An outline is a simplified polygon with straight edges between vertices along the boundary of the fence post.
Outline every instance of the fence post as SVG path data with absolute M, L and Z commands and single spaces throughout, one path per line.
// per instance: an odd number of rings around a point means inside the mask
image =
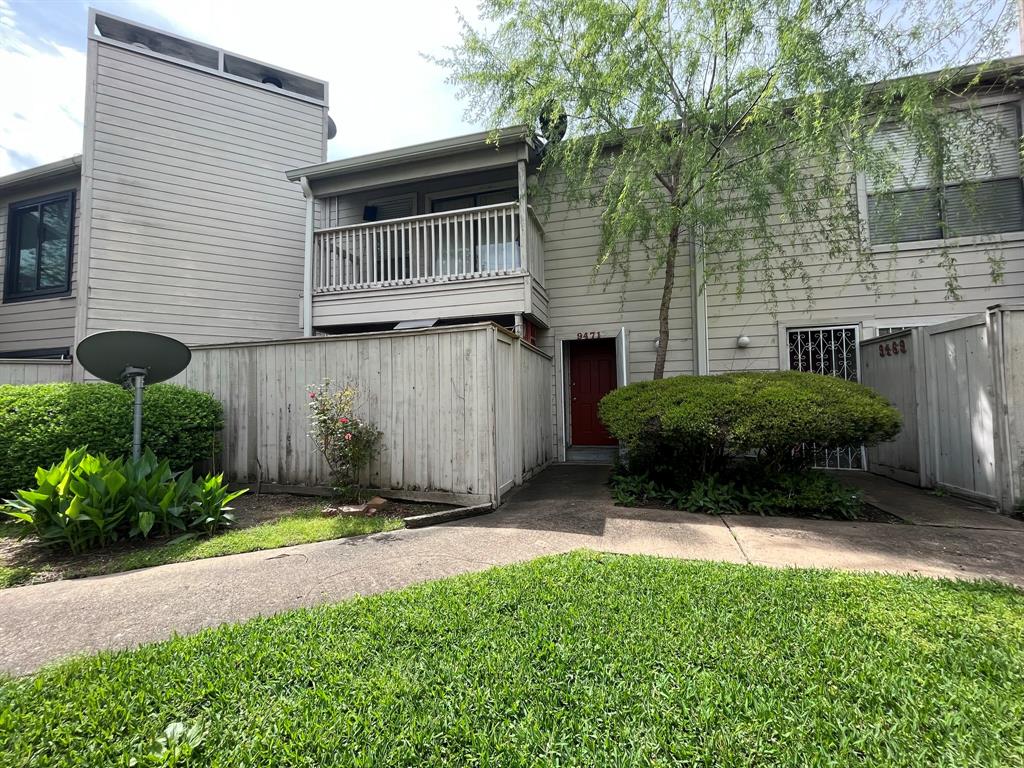
M 929 348 L 927 330 L 921 327 L 916 327 L 911 329 L 911 338 L 915 376 L 915 405 L 917 426 L 919 478 L 919 486 L 923 488 L 933 487 L 934 481 L 932 466 L 932 435 L 929 400 L 931 394 L 929 386 L 930 373 L 928 363 Z
M 1009 394 L 1007 390 L 1005 336 L 1002 310 L 997 305 L 988 309 L 986 313 L 986 327 L 991 355 L 993 382 L 993 435 L 997 496 L 997 501 L 1000 511 L 1007 513 L 1012 512 L 1015 499 L 1012 439 L 1010 427 L 1010 415 L 1008 407 Z
M 489 345 L 489 363 L 487 369 L 489 396 L 488 416 L 490 424 L 490 433 L 489 448 L 491 452 L 490 463 L 490 494 L 493 505 L 496 509 L 501 502 L 499 473 L 498 472 L 498 447 L 497 420 L 498 398 L 496 377 L 497 355 L 497 332 L 493 324 L 485 328 Z

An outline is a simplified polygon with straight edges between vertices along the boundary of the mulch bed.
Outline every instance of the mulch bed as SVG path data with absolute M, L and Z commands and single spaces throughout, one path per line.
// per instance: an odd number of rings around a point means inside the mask
M 750 516 L 755 517 L 790 517 L 800 519 L 831 520 L 843 522 L 868 522 L 904 525 L 908 522 L 899 517 L 867 503 L 863 503 L 860 511 L 851 519 L 823 514 L 793 515 L 795 514 L 763 515 L 746 512 L 732 513 L 724 516 L 731 517 L 735 516 L 742 517 Z M 647 500 L 642 504 L 636 505 L 636 508 L 664 510 L 674 512 L 681 511 L 674 506 L 654 500 Z
M 60 579 L 66 571 L 80 565 L 111 559 L 123 554 L 166 544 L 169 538 L 158 538 L 119 542 L 103 549 L 75 555 L 41 547 L 33 538 L 18 540 L 13 525 L 5 524 L 0 531 L 0 565 L 32 568 L 35 572 L 28 583 L 41 583 Z M 231 530 L 243 529 L 270 522 L 297 512 L 332 506 L 334 502 L 326 497 L 286 494 L 256 494 L 251 491 L 230 503 L 236 518 L 236 524 Z M 452 505 L 387 500 L 379 509 L 371 508 L 361 514 L 401 518 L 452 508 Z

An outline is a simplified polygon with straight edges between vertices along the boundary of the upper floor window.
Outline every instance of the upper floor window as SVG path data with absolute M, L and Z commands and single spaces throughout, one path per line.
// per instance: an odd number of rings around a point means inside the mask
M 8 244 L 6 260 L 4 301 L 25 300 L 69 293 L 71 275 L 74 199 L 73 190 L 61 193 L 14 204 L 10 207 L 7 224 Z
M 942 125 L 938 145 L 927 152 L 905 126 L 894 125 L 880 129 L 873 138 L 874 146 L 892 161 L 892 174 L 885 184 L 870 176 L 866 180 L 868 227 L 872 245 L 1024 231 L 1024 192 L 1021 185 L 1019 112 L 1016 105 L 999 105 L 950 113 Z

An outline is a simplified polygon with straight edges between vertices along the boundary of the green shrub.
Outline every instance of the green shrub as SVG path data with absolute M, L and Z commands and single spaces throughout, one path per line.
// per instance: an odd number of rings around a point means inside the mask
M 811 457 L 805 447 L 813 444 L 820 448 L 876 443 L 893 438 L 901 427 L 900 415 L 883 397 L 863 385 L 828 376 L 788 371 L 676 377 L 637 383 L 611 391 L 600 403 L 599 414 L 610 433 L 625 444 L 632 472 L 649 472 L 656 480 L 689 479 L 724 471 L 739 456 L 751 456 L 767 471 L 795 470 L 808 465 Z
M 31 484 L 37 467 L 50 465 L 59 461 L 67 449 L 86 444 L 92 452 L 115 456 L 131 454 L 133 394 L 114 384 L 84 383 L 0 386 L 0 435 L 4 436 L 0 449 L 0 496 Z M 158 384 L 146 388 L 143 404 L 143 441 L 155 454 L 168 460 L 173 470 L 184 470 L 215 453 L 217 436 L 224 422 L 220 402 L 208 394 L 169 384 Z
M 671 487 L 660 484 L 644 474 L 634 475 L 620 469 L 613 473 L 611 479 L 612 493 L 616 503 L 627 506 L 657 506 L 692 512 L 704 512 L 710 514 L 746 514 L 823 517 L 837 519 L 858 519 L 862 515 L 863 505 L 859 492 L 844 485 L 830 475 L 815 471 L 787 471 L 764 474 L 751 462 L 737 464 L 728 473 L 712 474 Z
M 228 492 L 221 475 L 210 475 L 194 480 L 190 469 L 175 476 L 167 460 L 159 461 L 149 449 L 137 460 L 111 459 L 102 454 L 91 454 L 84 447 L 66 452 L 63 460 L 47 469 L 37 468 L 34 489 L 17 491 L 16 498 L 6 501 L 4 512 L 22 526 L 24 534 L 34 533 L 44 544 L 68 547 L 74 553 L 107 545 L 125 538 L 146 538 L 152 533 L 210 533 L 233 522 L 228 503 L 245 491 Z

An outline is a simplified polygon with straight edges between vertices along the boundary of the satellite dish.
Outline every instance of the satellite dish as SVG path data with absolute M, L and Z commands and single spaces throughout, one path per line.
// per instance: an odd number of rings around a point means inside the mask
M 568 125 L 568 119 L 564 110 L 555 101 L 548 101 L 542 109 L 539 118 L 540 131 L 545 143 L 554 143 L 562 140 L 566 134 Z
M 175 376 L 187 367 L 191 359 L 191 350 L 180 341 L 163 335 L 138 331 L 115 330 L 98 332 L 87 337 L 76 346 L 76 357 L 85 369 L 96 377 L 134 390 L 133 458 L 138 459 L 141 453 L 142 401 L 144 385 L 165 381 Z

